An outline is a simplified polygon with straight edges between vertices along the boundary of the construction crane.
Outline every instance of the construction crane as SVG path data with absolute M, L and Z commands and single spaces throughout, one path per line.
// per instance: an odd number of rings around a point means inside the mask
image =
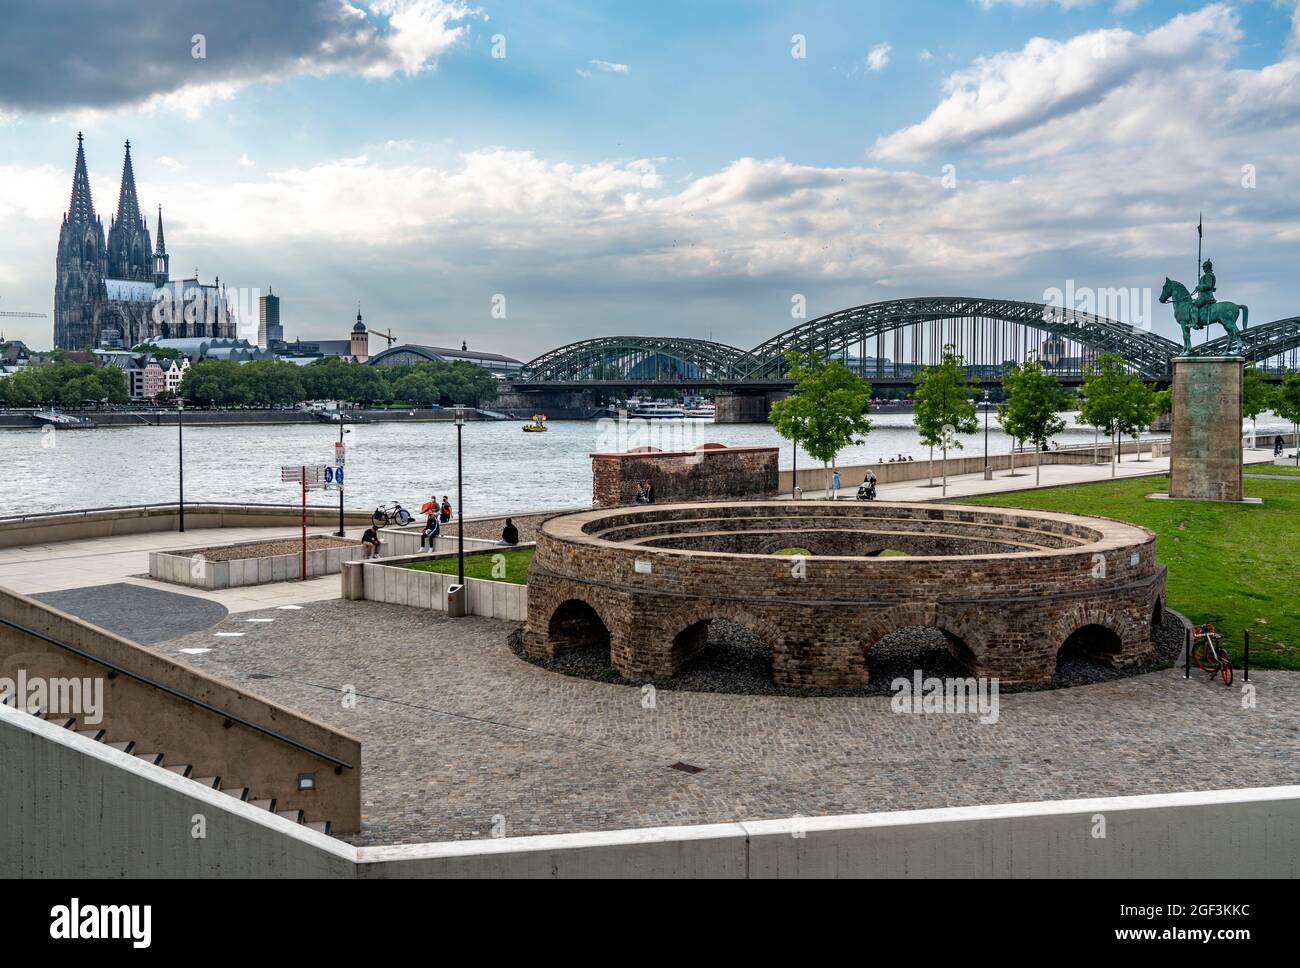
M 391 328 L 386 332 L 381 332 L 368 329 L 366 331 L 368 335 L 380 338 L 384 338 L 386 340 L 386 344 L 389 348 L 396 341 L 397 337 L 391 333 Z
M 46 314 L 42 313 L 37 313 L 17 311 L 0 311 L 0 317 L 13 318 L 46 318 Z

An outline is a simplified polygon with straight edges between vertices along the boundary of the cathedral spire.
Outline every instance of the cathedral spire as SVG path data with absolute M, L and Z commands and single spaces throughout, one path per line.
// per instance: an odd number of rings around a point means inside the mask
M 125 154 L 116 220 L 120 224 L 124 223 L 129 226 L 143 225 L 143 220 L 140 211 L 130 151 L 130 143 L 128 139 L 125 143 Z
M 67 217 L 73 223 L 93 224 L 96 220 L 89 183 L 83 145 L 83 135 L 79 132 L 77 137 L 78 145 L 70 202 Z
M 161 207 L 159 204 L 158 211 L 155 255 L 166 255 Z

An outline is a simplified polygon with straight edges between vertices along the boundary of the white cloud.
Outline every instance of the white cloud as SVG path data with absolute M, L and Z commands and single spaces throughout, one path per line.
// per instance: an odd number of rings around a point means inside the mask
M 249 157 L 246 153 L 241 153 L 238 162 L 239 166 L 247 169 L 256 168 L 256 162 Z
M 918 59 L 924 62 L 932 61 L 934 57 L 933 53 L 928 48 L 924 48 L 919 52 Z
M 867 70 L 873 72 L 881 71 L 888 65 L 893 45 L 887 42 L 874 45 L 865 58 L 865 65 Z
M 625 64 L 606 61 L 598 59 L 594 59 L 588 62 L 598 70 L 603 72 L 618 73 L 625 74 L 629 72 L 629 66 Z
M 169 156 L 161 156 L 156 160 L 161 167 L 170 172 L 175 172 L 184 168 L 184 164 Z
M 1120 107 L 1114 113 L 1122 124 L 1131 103 L 1149 97 L 1150 90 L 1179 85 L 1192 73 L 1224 79 L 1227 56 L 1221 41 L 1235 42 L 1240 36 L 1232 9 L 1217 3 L 1191 14 L 1181 15 L 1143 35 L 1120 29 L 1096 30 L 1065 41 L 1033 38 L 1021 49 L 978 59 L 970 68 L 952 74 L 945 83 L 946 96 L 924 121 L 877 139 L 872 154 L 878 158 L 895 160 L 918 159 L 942 151 L 1013 146 L 1017 138 L 1028 135 L 1041 140 L 1043 126 L 1060 119 L 1074 119 L 1110 103 Z

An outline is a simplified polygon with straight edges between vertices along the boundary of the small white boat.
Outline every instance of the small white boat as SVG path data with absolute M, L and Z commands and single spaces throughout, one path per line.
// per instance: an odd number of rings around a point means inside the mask
M 716 417 L 716 406 L 710 402 L 691 407 L 686 410 L 686 415 L 689 418 L 702 419 L 710 419 Z

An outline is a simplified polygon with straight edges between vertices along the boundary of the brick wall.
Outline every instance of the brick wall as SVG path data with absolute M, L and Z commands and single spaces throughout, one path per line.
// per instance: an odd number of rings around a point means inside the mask
M 657 503 L 727 499 L 754 500 L 776 496 L 778 484 L 777 448 L 730 448 L 707 443 L 695 451 L 668 452 L 652 450 L 592 455 L 593 501 L 598 508 L 635 504 L 638 490 L 643 482 L 649 480 L 654 486 Z

